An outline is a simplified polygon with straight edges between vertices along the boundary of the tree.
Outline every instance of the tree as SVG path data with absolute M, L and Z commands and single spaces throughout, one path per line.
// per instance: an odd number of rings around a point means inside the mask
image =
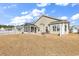
M 15 26 L 11 25 L 0 25 L 0 28 L 13 28 Z

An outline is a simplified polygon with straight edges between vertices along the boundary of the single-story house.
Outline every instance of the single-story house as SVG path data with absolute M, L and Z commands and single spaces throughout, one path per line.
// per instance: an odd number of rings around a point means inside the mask
M 71 27 L 71 33 L 78 33 L 79 31 L 79 26 L 75 25 L 74 25 L 72 26 Z
M 46 33 L 59 34 L 68 34 L 69 32 L 69 22 L 66 20 L 62 20 L 54 18 L 48 16 L 42 15 L 36 22 L 32 23 L 26 23 L 19 28 L 22 28 L 21 30 L 25 32 L 29 32 L 40 33 Z M 23 26 L 24 27 L 22 27 L 22 26 Z

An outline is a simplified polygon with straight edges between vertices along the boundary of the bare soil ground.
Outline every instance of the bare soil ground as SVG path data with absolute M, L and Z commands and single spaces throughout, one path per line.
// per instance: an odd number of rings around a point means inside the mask
M 60 37 L 56 35 L 48 34 L 44 35 L 40 35 L 26 34 L 15 34 L 11 35 L 0 35 L 0 55 L 5 56 L 3 55 L 8 56 L 54 56 L 52 55 L 59 56 L 65 56 L 63 55 L 68 56 L 74 55 L 75 56 L 79 55 L 79 34 L 71 34 Z

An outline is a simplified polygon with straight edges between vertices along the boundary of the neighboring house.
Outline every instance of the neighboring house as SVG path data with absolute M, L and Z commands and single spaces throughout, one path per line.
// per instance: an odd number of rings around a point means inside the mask
M 69 22 L 66 20 L 62 20 L 50 17 L 44 15 L 42 16 L 35 22 L 31 24 L 32 23 L 27 23 L 23 25 L 22 24 L 24 32 L 28 32 L 41 33 L 46 33 L 59 34 L 63 34 L 61 35 L 65 34 L 68 34 L 69 32 Z
M 21 25 L 17 25 L 19 26 L 15 26 L 15 31 L 24 31 L 23 28 L 25 28 Z
M 79 29 L 79 27 L 75 25 L 74 24 L 71 28 L 71 33 L 78 33 Z

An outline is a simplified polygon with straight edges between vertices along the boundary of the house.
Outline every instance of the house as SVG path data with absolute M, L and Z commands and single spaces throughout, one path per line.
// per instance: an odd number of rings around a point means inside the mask
M 48 16 L 42 15 L 36 22 L 32 23 L 27 23 L 23 25 L 22 24 L 23 28 L 22 30 L 25 32 L 29 32 L 40 33 L 47 33 L 58 34 L 63 35 L 64 34 L 68 34 L 69 32 L 69 22 L 66 20 L 62 20 L 54 18 Z
M 75 25 L 74 25 L 72 26 L 71 27 L 71 33 L 78 33 L 79 31 L 79 26 Z

